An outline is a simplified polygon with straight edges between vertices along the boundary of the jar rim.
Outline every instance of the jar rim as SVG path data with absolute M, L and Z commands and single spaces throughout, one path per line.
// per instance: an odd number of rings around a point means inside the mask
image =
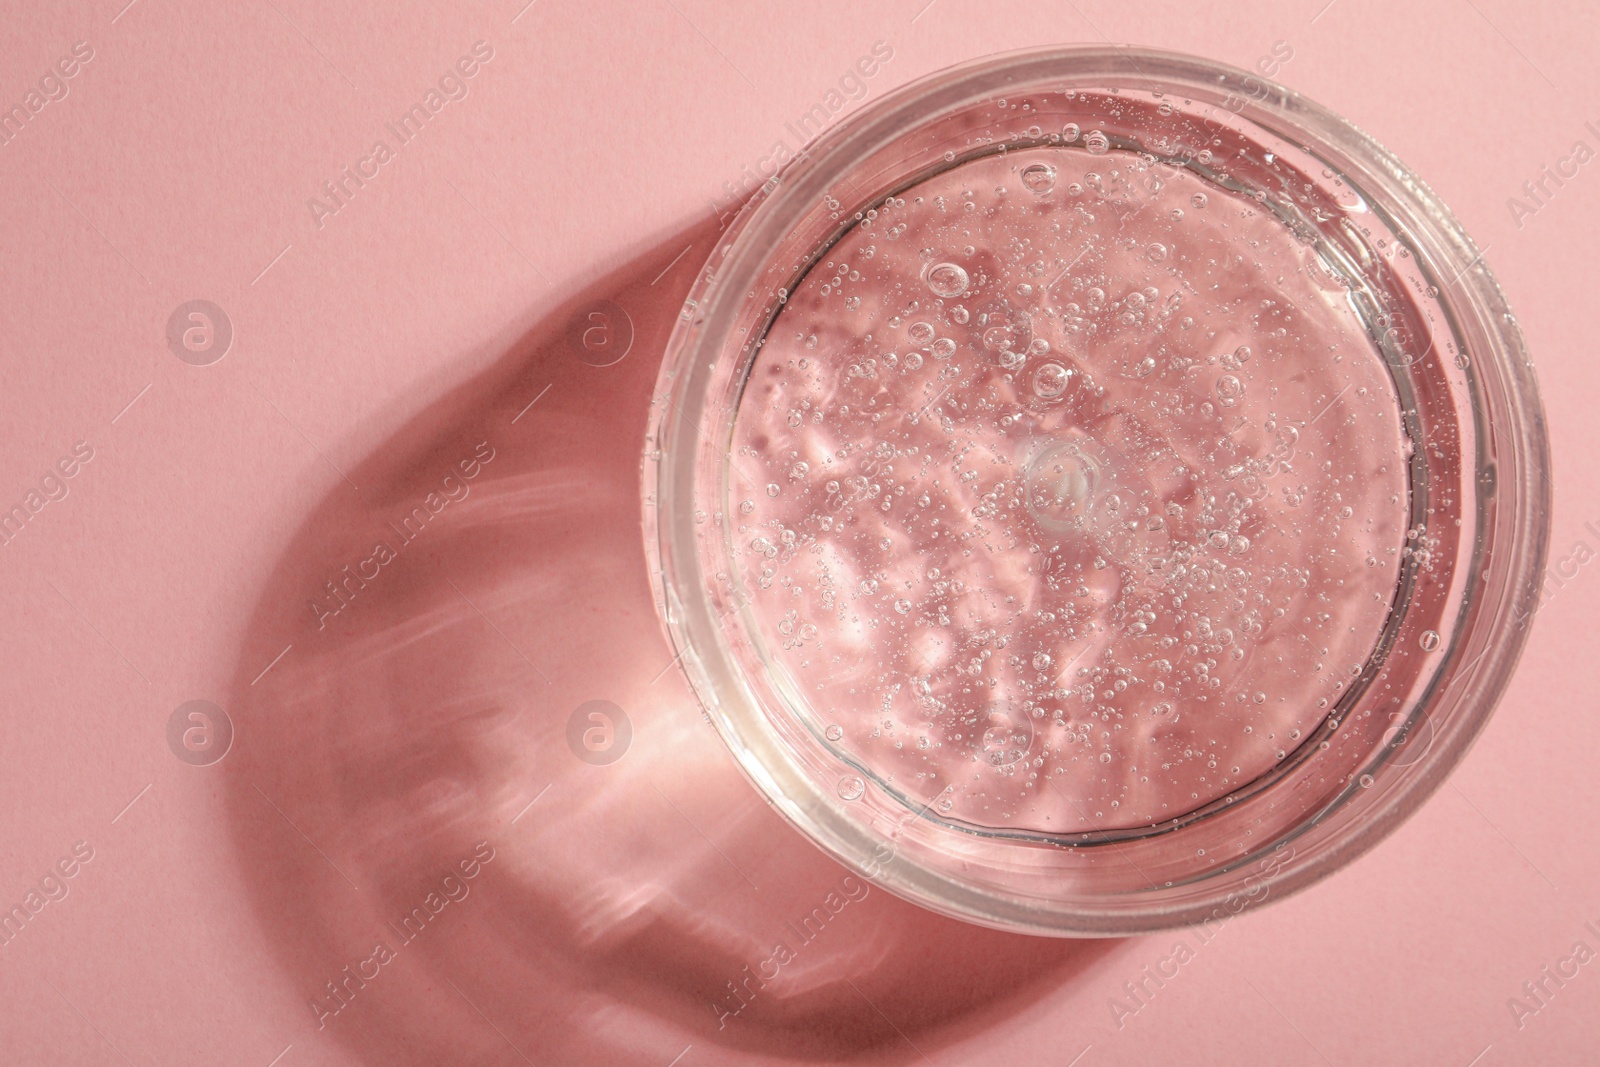
M 948 915 L 1004 929 L 1073 936 L 1118 936 L 1202 921 L 1253 884 L 1246 906 L 1304 888 L 1373 847 L 1423 803 L 1467 753 L 1508 683 L 1528 635 L 1546 559 L 1551 492 L 1543 412 L 1525 341 L 1482 254 L 1430 188 L 1366 133 L 1316 103 L 1253 74 L 1200 58 L 1150 49 L 1077 46 L 1035 48 L 987 57 L 925 76 L 868 105 L 829 129 L 761 188 L 725 232 L 697 280 L 666 350 L 649 439 L 656 459 L 644 467 L 646 546 L 655 568 L 659 612 L 694 688 L 746 775 L 788 820 L 832 855 L 899 895 Z M 1347 808 L 1266 843 L 1242 861 L 1207 873 L 1204 891 L 1176 894 L 1167 886 L 1094 904 L 1019 898 L 972 885 L 896 849 L 882 859 L 885 840 L 817 787 L 774 741 L 761 702 L 721 635 L 697 545 L 695 493 L 717 475 L 706 459 L 729 443 L 705 437 L 710 372 L 738 326 L 738 313 L 780 240 L 867 154 L 939 114 L 1002 94 L 1065 80 L 1176 92 L 1213 106 L 1230 97 L 1241 100 L 1240 118 L 1282 138 L 1308 146 L 1376 200 L 1438 277 L 1473 366 L 1472 427 L 1480 469 L 1473 472 L 1486 518 L 1473 550 L 1485 565 L 1466 630 L 1475 640 L 1455 645 L 1439 670 L 1434 690 L 1461 707 L 1379 804 L 1367 804 L 1354 819 Z M 1270 863 L 1287 846 L 1295 861 Z

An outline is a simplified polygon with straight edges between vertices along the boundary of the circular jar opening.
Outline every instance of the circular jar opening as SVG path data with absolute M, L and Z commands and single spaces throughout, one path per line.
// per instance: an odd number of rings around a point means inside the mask
M 1000 57 L 925 79 L 866 109 L 827 135 L 750 204 L 706 266 L 667 352 L 646 480 L 649 547 L 660 562 L 662 613 L 695 687 L 748 774 L 803 832 L 887 888 L 943 912 L 1002 927 L 1068 934 L 1128 933 L 1239 910 L 1308 883 L 1367 847 L 1434 788 L 1481 728 L 1519 653 L 1543 552 L 1548 495 L 1541 410 L 1520 337 L 1478 253 L 1424 186 L 1363 134 L 1299 97 L 1227 68 L 1168 54 L 1068 48 Z

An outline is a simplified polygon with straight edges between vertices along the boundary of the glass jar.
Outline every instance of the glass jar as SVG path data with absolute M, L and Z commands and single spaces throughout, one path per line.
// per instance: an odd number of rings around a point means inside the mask
M 1550 506 L 1547 446 L 1535 379 L 1518 326 L 1480 253 L 1428 187 L 1365 133 L 1297 94 L 1235 69 L 1182 55 L 1129 49 L 1052 47 L 989 58 L 918 80 L 839 122 L 761 189 L 720 240 L 685 304 L 662 368 L 644 476 L 647 549 L 659 573 L 659 609 L 689 679 L 740 765 L 769 801 L 824 850 L 907 900 L 980 924 L 1044 934 L 1108 937 L 1218 919 L 1305 887 L 1374 846 L 1436 789 L 1482 729 L 1517 662 L 1537 600 Z

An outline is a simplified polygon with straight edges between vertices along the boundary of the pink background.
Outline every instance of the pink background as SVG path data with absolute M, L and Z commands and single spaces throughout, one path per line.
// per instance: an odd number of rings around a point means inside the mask
M 16 104 L 80 40 L 95 54 L 0 153 L 0 509 L 20 502 L 79 440 L 94 456 L 0 553 L 0 598 L 9 621 L 0 655 L 0 908 L 16 906 L 80 840 L 94 855 L 0 952 L 0 1062 L 87 1064 L 673 1063 L 1206 1064 L 1581 1064 L 1600 1059 L 1600 961 L 1584 966 L 1520 1025 L 1507 1002 L 1583 943 L 1600 951 L 1600 856 L 1593 850 L 1600 734 L 1591 687 L 1600 523 L 1592 327 L 1600 165 L 1589 165 L 1520 221 L 1506 202 L 1600 127 L 1596 10 L 1487 0 L 1120 5 L 934 0 L 847 8 L 667 2 L 327 6 L 302 0 L 108 2 L 9 10 L 0 31 L 0 107 Z M 1191 931 L 1092 944 L 1013 938 L 933 918 L 872 889 L 734 1018 L 710 1005 L 845 873 L 798 839 L 739 777 L 689 699 L 653 619 L 637 533 L 639 440 L 664 333 L 739 184 L 878 40 L 893 48 L 865 99 L 957 61 L 1030 44 L 1136 42 L 1252 67 L 1281 40 L 1294 51 L 1276 77 L 1363 126 L 1426 178 L 1475 236 L 1519 313 L 1546 393 L 1557 488 L 1550 561 L 1559 574 L 1509 695 L 1465 765 L 1404 829 L 1331 881 L 1200 936 Z M 495 451 L 457 501 L 322 630 L 306 603 L 482 440 Z M 609 767 L 581 763 L 565 744 L 568 715 L 588 699 L 613 700 L 631 716 L 632 747 Z M 167 747 L 168 716 L 192 698 L 226 707 L 238 736 L 220 763 L 192 767 Z M 193 298 L 223 307 L 236 335 L 219 363 L 191 367 L 167 349 L 167 316 Z M 575 359 L 565 324 L 602 298 L 624 307 L 636 334 L 624 360 L 600 369 Z M 384 129 L 480 39 L 494 54 L 409 144 Z M 483 840 L 495 855 L 411 945 L 389 928 Z M 306 201 L 383 139 L 395 155 L 319 227 Z M 320 1017 L 308 1002 L 383 939 L 396 953 L 338 1014 Z M 1118 1017 L 1110 1003 L 1180 942 L 1193 953 L 1136 1012 Z

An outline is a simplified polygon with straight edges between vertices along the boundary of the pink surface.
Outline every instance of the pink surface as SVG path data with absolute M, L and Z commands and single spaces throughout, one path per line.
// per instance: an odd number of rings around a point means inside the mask
M 297 0 L 217 6 L 118 0 L 10 12 L 0 32 L 0 102 L 33 115 L 0 149 L 4 300 L 0 504 L 38 510 L 0 551 L 4 604 L 0 905 L 37 909 L 0 950 L 0 1062 L 25 1064 L 764 1063 L 1582 1064 L 1595 1061 L 1600 1017 L 1600 894 L 1592 675 L 1600 521 L 1588 241 L 1600 219 L 1595 12 L 1493 2 L 1178 5 L 902 3 L 862 13 L 660 4 L 511 3 L 337 10 Z M 953 62 L 1021 45 L 1109 40 L 1187 50 L 1275 75 L 1366 128 L 1428 180 L 1475 235 L 1518 310 L 1546 391 L 1557 483 L 1549 591 L 1518 677 L 1483 739 L 1449 784 L 1395 837 L 1320 887 L 1212 930 L 1088 944 L 1007 937 L 936 918 L 853 881 L 790 831 L 740 779 L 684 690 L 652 615 L 636 534 L 638 450 L 657 352 L 721 212 L 799 145 L 796 122 L 835 90 L 867 99 Z M 632 746 L 604 765 L 582 742 L 589 700 L 612 701 L 629 715 Z M 578 344 L 600 299 L 625 308 L 634 336 L 620 362 Z M 170 718 L 192 699 L 219 703 L 234 723 L 232 750 L 204 766 L 204 719 Z M 208 365 L 203 320 L 167 321 L 192 299 L 220 305 L 233 328 L 227 355 Z M 784 931 L 828 901 L 828 924 L 808 939 Z M 880 40 L 893 57 L 852 77 Z

